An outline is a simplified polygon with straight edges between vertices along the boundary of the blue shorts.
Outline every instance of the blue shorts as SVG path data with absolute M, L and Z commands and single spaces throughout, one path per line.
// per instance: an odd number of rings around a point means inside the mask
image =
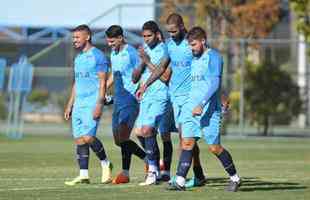
M 178 132 L 176 127 L 175 124 L 174 115 L 173 111 L 172 104 L 169 100 L 164 114 L 160 122 L 159 127 L 159 133 L 162 134 L 166 134 L 172 132 Z
M 143 126 L 148 126 L 158 129 L 159 125 L 160 122 L 164 115 L 165 111 L 167 108 L 168 101 L 166 100 L 158 100 L 152 101 L 148 99 L 148 100 L 143 99 L 140 103 L 139 115 L 138 116 L 136 124 L 137 127 L 140 128 Z
M 186 112 L 186 110 L 185 106 L 184 106 L 187 101 L 188 97 L 187 95 L 181 95 L 183 96 L 179 96 L 171 98 L 173 108 L 175 123 L 177 126 L 178 127 L 183 123 Z
M 89 136 L 96 136 L 97 129 L 99 121 L 99 119 L 94 121 L 93 116 L 94 107 L 73 107 L 72 116 L 72 121 L 73 137 L 76 138 L 80 138 L 80 137 L 88 135 Z
M 133 127 L 139 112 L 139 105 L 138 103 L 134 105 L 129 105 L 120 107 L 119 105 L 115 104 L 114 103 L 112 118 L 112 127 L 113 133 L 116 133 L 118 128 L 121 124 L 126 124 L 130 130 L 131 129 L 134 128 Z
M 210 145 L 213 145 L 220 144 L 220 138 L 221 118 L 221 111 L 215 111 L 211 112 L 207 109 L 209 108 L 204 108 L 202 115 L 193 117 L 191 111 L 192 113 L 192 106 L 189 106 L 185 105 L 187 109 L 186 114 L 185 120 L 182 125 L 182 137 L 185 138 L 200 138 L 204 135 L 205 142 Z

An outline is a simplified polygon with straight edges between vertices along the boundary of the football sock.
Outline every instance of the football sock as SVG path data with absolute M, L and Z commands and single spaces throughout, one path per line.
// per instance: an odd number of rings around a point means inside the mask
M 95 137 L 94 141 L 90 144 L 91 149 L 92 149 L 100 160 L 105 160 L 107 158 L 104 147 L 103 146 L 103 145 L 99 139 Z
M 88 170 L 89 156 L 89 145 L 87 144 L 81 144 L 83 145 L 78 145 L 76 146 L 77 160 L 81 171 L 82 170 Z
M 170 141 L 166 141 L 164 142 L 163 143 L 163 160 L 165 168 L 166 171 L 170 171 L 171 164 L 172 160 L 173 149 L 172 142 Z
M 236 170 L 231 156 L 229 152 L 224 149 L 219 155 L 217 155 L 218 158 L 221 162 L 224 168 L 229 175 L 232 176 L 236 174 Z
M 177 171 L 176 175 L 179 176 L 186 178 L 188 172 L 191 166 L 192 158 L 192 150 L 182 150 L 181 153 L 177 169 Z

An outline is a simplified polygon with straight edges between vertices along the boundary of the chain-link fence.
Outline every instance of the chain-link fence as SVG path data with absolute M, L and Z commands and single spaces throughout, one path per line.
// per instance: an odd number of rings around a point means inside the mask
M 224 60 L 224 65 L 222 82 L 223 94 L 230 99 L 230 107 L 228 113 L 224 114 L 223 133 L 229 135 L 247 136 L 265 132 L 266 127 L 269 135 L 310 135 L 309 127 L 310 121 L 310 102 L 309 75 L 307 57 L 299 56 L 305 54 L 304 43 L 294 39 L 239 39 L 210 37 L 208 40 L 209 46 L 216 48 L 222 53 Z M 62 113 L 69 93 L 72 81 L 72 64 L 75 53 L 71 45 L 70 34 L 57 41 L 31 41 L 19 42 L 0 39 L 0 57 L 5 57 L 9 66 L 16 62 L 19 56 L 27 55 L 34 65 L 33 91 L 28 96 L 24 111 L 25 133 L 63 133 L 69 131 L 69 125 L 63 121 Z M 8 98 L 8 92 L 4 89 L 1 94 L 0 102 L 1 132 L 5 129 Z M 97 29 L 93 31 L 96 36 L 95 45 L 104 51 L 108 57 L 109 52 L 104 39 L 104 30 Z M 140 30 L 131 30 L 126 30 L 127 41 L 137 46 L 142 40 L 139 36 Z M 143 8 L 152 7 L 156 10 L 155 19 L 160 22 L 161 11 L 165 6 L 161 4 L 140 4 L 134 6 Z M 111 132 L 111 108 L 104 108 L 108 111 L 104 114 L 102 122 L 106 132 Z M 128 11 L 133 5 L 124 5 L 115 9 L 119 14 L 119 24 L 123 24 L 125 16 L 124 10 Z M 194 11 L 186 7 L 181 7 L 176 10 L 183 15 Z M 188 18 L 191 26 L 195 24 L 195 18 Z M 7 87 L 8 69 L 6 72 L 4 88 Z M 103 15 L 94 20 L 99 20 Z

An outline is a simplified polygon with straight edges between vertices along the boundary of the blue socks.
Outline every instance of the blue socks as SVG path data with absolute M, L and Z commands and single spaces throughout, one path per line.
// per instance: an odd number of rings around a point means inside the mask
M 89 157 L 89 146 L 88 144 L 84 144 L 82 145 L 77 145 L 76 147 L 77 159 L 80 169 L 88 169 Z
M 178 166 L 176 175 L 179 176 L 186 178 L 188 172 L 191 166 L 192 158 L 192 150 L 182 150 L 180 157 Z
M 103 145 L 99 139 L 95 137 L 95 139 L 90 145 L 91 148 L 95 153 L 100 160 L 105 160 L 107 158 L 104 147 L 103 146 Z
M 229 152 L 224 149 L 221 154 L 217 155 L 218 158 L 221 162 L 224 168 L 229 175 L 232 176 L 236 174 L 236 170 L 231 156 Z
M 167 141 L 163 142 L 163 160 L 165 168 L 166 171 L 170 171 L 172 159 L 173 149 L 172 142 L 170 141 Z

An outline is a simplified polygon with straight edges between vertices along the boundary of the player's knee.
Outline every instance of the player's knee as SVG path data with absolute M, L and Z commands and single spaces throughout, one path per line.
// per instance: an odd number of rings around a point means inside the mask
M 94 141 L 94 137 L 90 136 L 83 136 L 83 139 L 85 143 L 90 144 Z
M 171 141 L 171 134 L 169 133 L 164 133 L 166 134 L 161 134 L 161 138 L 163 142 L 166 142 Z
M 150 127 L 143 127 L 141 131 L 143 137 L 148 137 L 152 135 L 152 128 Z
M 195 140 L 193 139 L 183 139 L 182 142 L 182 149 L 185 150 L 192 150 L 194 148 L 195 144 Z
M 219 155 L 223 150 L 223 148 L 219 145 L 212 145 L 208 147 L 208 150 L 212 153 L 216 155 Z

